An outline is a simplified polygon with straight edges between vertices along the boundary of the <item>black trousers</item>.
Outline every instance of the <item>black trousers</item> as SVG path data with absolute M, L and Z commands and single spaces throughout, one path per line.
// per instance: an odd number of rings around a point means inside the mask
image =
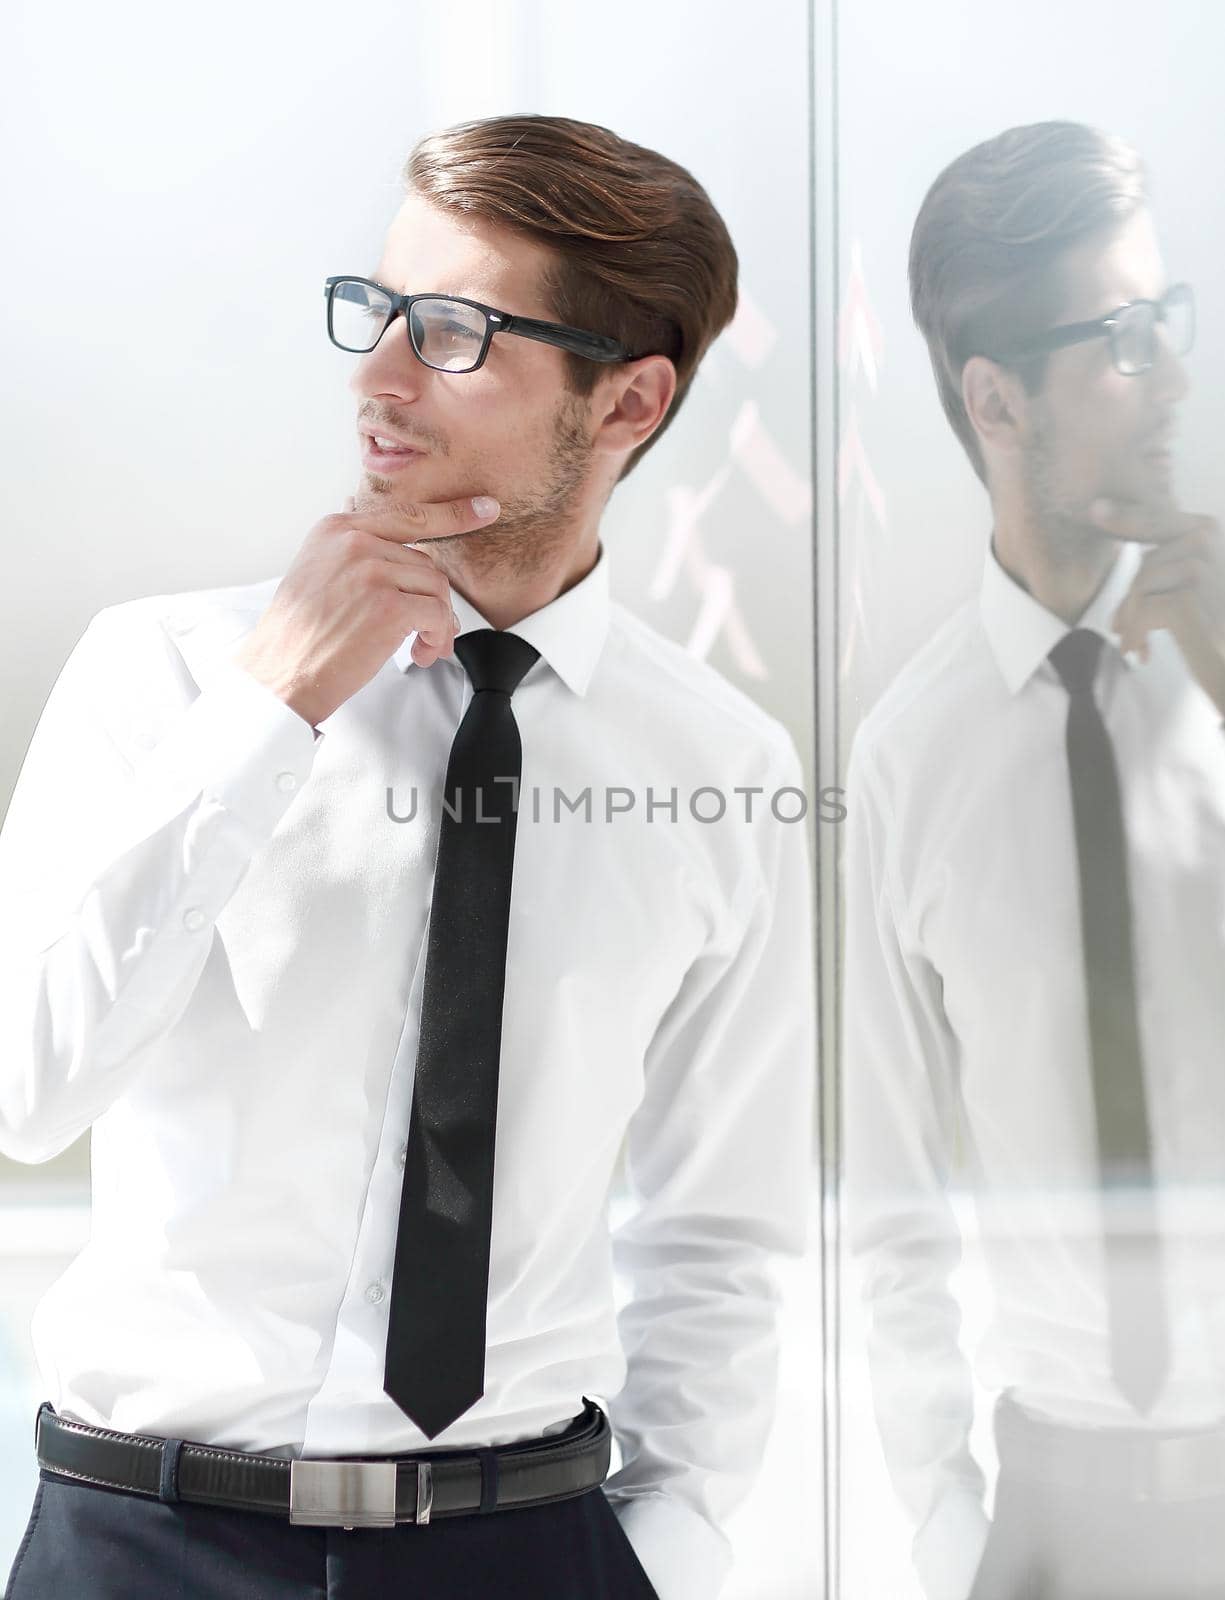
M 1002 1473 L 997 1483 L 995 1515 L 970 1600 L 1219 1600 L 1225 1593 L 1225 1503 L 1220 1496 L 1171 1504 L 1112 1501 L 1083 1491 L 1055 1493 L 1027 1480 L 1010 1479 Z
M 1080 1458 L 1078 1430 L 1042 1425 L 1040 1454 L 1034 1450 L 1034 1433 L 1019 1425 L 1006 1397 L 1001 1399 L 994 1421 L 1000 1462 L 993 1521 L 969 1600 L 1221 1600 L 1225 1595 L 1225 1495 L 1218 1489 L 1178 1500 L 1145 1499 L 1114 1491 L 1092 1481 L 1073 1488 L 1059 1479 L 1064 1475 L 1051 1469 L 1064 1455 Z M 1119 1433 L 1117 1439 L 1149 1437 Z
M 565 1501 L 385 1528 L 322 1528 L 297 1525 L 267 1514 L 168 1502 L 83 1483 L 40 1468 L 30 1520 L 11 1569 L 5 1600 L 332 1600 L 391 1600 L 420 1596 L 435 1600 L 659 1600 L 600 1486 Z

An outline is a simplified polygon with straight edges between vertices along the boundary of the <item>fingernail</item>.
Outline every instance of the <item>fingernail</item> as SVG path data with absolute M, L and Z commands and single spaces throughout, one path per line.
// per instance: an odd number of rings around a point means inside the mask
M 1090 514 L 1096 518 L 1108 517 L 1113 509 L 1113 503 L 1109 498 L 1099 497 L 1093 501 L 1090 507 Z
M 473 497 L 471 502 L 474 512 L 482 518 L 493 517 L 500 509 L 500 504 L 495 498 L 484 496 Z

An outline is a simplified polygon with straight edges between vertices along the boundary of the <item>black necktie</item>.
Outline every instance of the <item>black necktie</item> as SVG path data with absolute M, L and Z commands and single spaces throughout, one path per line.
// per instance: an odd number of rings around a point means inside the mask
M 482 628 L 455 640 L 455 653 L 470 677 L 474 693 L 453 741 L 447 770 L 428 937 L 420 1031 L 391 1293 L 384 1390 L 431 1439 L 478 1400 L 484 1392 L 485 1340 L 499 1062 L 508 924 L 522 747 L 510 697 L 540 653 L 515 634 Z
M 1168 1335 L 1152 1173 L 1149 1126 L 1136 1007 L 1126 846 L 1118 778 L 1112 743 L 1092 693 L 1104 637 L 1087 629 L 1073 629 L 1050 651 L 1050 659 L 1069 692 L 1066 743 L 1079 867 L 1081 920 L 1101 1192 L 1113 1371 L 1119 1388 L 1139 1411 L 1148 1411 L 1163 1379 L 1168 1357 Z M 1120 1185 L 1128 1187 L 1128 1217 L 1135 1225 L 1124 1230 L 1109 1201 Z

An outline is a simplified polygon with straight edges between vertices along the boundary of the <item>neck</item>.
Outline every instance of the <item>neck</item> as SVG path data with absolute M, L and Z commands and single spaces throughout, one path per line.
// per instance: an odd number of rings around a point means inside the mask
M 1108 536 L 1089 529 L 1077 529 L 1073 538 L 1065 531 L 1043 526 L 998 506 L 991 546 L 1002 568 L 1038 602 L 1070 626 L 1077 622 L 1089 605 L 1111 569 L 1118 554 L 1118 544 Z
M 534 551 L 530 568 L 513 567 L 473 570 L 474 564 L 462 563 L 456 571 L 447 573 L 451 587 L 464 597 L 495 629 L 504 630 L 547 605 L 577 584 L 591 572 L 600 556 L 598 528 L 593 526 L 581 541 L 567 547 Z

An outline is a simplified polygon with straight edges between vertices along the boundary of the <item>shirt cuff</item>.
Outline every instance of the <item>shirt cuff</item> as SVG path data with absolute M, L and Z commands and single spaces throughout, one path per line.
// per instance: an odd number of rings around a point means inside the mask
M 927 1520 L 915 1536 L 912 1551 L 915 1569 L 927 1600 L 968 1600 L 986 1545 L 990 1525 L 980 1497 L 972 1491 L 959 1486 L 949 1489 L 941 1496 Z
M 193 794 L 206 791 L 241 821 L 255 846 L 269 838 L 298 791 L 308 778 L 322 734 L 246 669 L 227 661 L 150 754 L 145 765 L 151 773 Z
M 618 1500 L 610 1493 L 608 1499 L 637 1557 L 660 1600 L 714 1600 L 733 1565 L 730 1542 L 702 1516 L 682 1501 L 661 1493 L 640 1494 Z

